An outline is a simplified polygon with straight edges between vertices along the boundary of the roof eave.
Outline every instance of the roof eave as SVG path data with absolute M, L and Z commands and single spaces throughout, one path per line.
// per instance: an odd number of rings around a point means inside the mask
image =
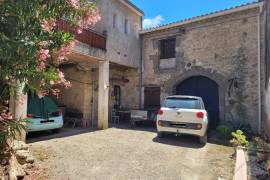
M 144 12 L 141 10 L 136 6 L 132 3 L 127 0 L 120 0 L 121 4 L 122 3 L 130 9 L 137 14 L 142 17 L 143 15 L 144 17 Z
M 146 34 L 152 32 L 168 29 L 180 26 L 187 24 L 196 22 L 211 18 L 219 17 L 220 16 L 230 14 L 237 12 L 242 11 L 259 7 L 261 9 L 263 6 L 263 2 L 258 2 L 254 3 L 238 7 L 226 10 L 221 11 L 219 12 L 206 15 L 203 15 L 198 17 L 192 18 L 178 22 L 169 24 L 167 25 L 162 26 L 150 29 L 147 29 L 140 32 L 141 35 Z

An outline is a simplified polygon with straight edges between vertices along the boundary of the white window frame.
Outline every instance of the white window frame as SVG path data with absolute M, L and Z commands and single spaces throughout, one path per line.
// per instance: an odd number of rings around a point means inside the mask
M 115 14 L 113 14 L 113 28 L 117 29 L 118 27 L 118 16 L 115 12 Z
M 125 34 L 129 34 L 130 30 L 130 23 L 128 18 L 125 18 L 124 21 L 124 32 Z

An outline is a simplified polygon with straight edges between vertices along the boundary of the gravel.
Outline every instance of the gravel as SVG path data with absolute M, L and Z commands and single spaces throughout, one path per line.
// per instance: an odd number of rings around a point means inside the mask
M 122 128 L 110 128 L 110 129 L 99 131 L 94 131 L 71 129 L 65 129 L 59 134 L 50 134 L 34 135 L 29 139 L 30 149 L 36 158 L 43 171 L 42 175 L 44 179 L 52 180 L 56 179 L 60 180 L 64 179 L 75 180 L 101 179 L 112 180 L 142 179 L 153 180 L 163 179 L 170 180 L 209 180 L 226 179 L 231 180 L 233 175 L 234 161 L 230 157 L 234 150 L 230 147 L 212 143 L 208 143 L 204 146 L 200 145 L 196 137 L 182 136 L 167 136 L 162 139 L 157 138 L 154 129 L 148 128 L 138 128 L 133 130 Z

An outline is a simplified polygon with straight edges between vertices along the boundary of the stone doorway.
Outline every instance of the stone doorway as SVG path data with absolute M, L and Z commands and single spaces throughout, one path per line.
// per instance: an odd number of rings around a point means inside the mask
M 220 112 L 219 109 L 220 105 L 219 98 L 219 88 L 218 84 L 214 81 L 204 76 L 193 76 L 183 81 L 176 86 L 176 94 L 179 95 L 186 95 L 197 96 L 202 97 L 203 100 L 207 111 L 209 116 L 210 124 L 210 128 L 214 130 L 219 123 Z

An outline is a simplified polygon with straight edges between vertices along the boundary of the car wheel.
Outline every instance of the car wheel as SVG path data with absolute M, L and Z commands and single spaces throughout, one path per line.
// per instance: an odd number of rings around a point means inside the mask
M 162 132 L 158 132 L 157 135 L 159 138 L 163 138 L 164 137 L 164 133 Z
M 207 142 L 207 135 L 203 135 L 205 136 L 199 137 L 199 139 L 201 144 L 205 145 Z

